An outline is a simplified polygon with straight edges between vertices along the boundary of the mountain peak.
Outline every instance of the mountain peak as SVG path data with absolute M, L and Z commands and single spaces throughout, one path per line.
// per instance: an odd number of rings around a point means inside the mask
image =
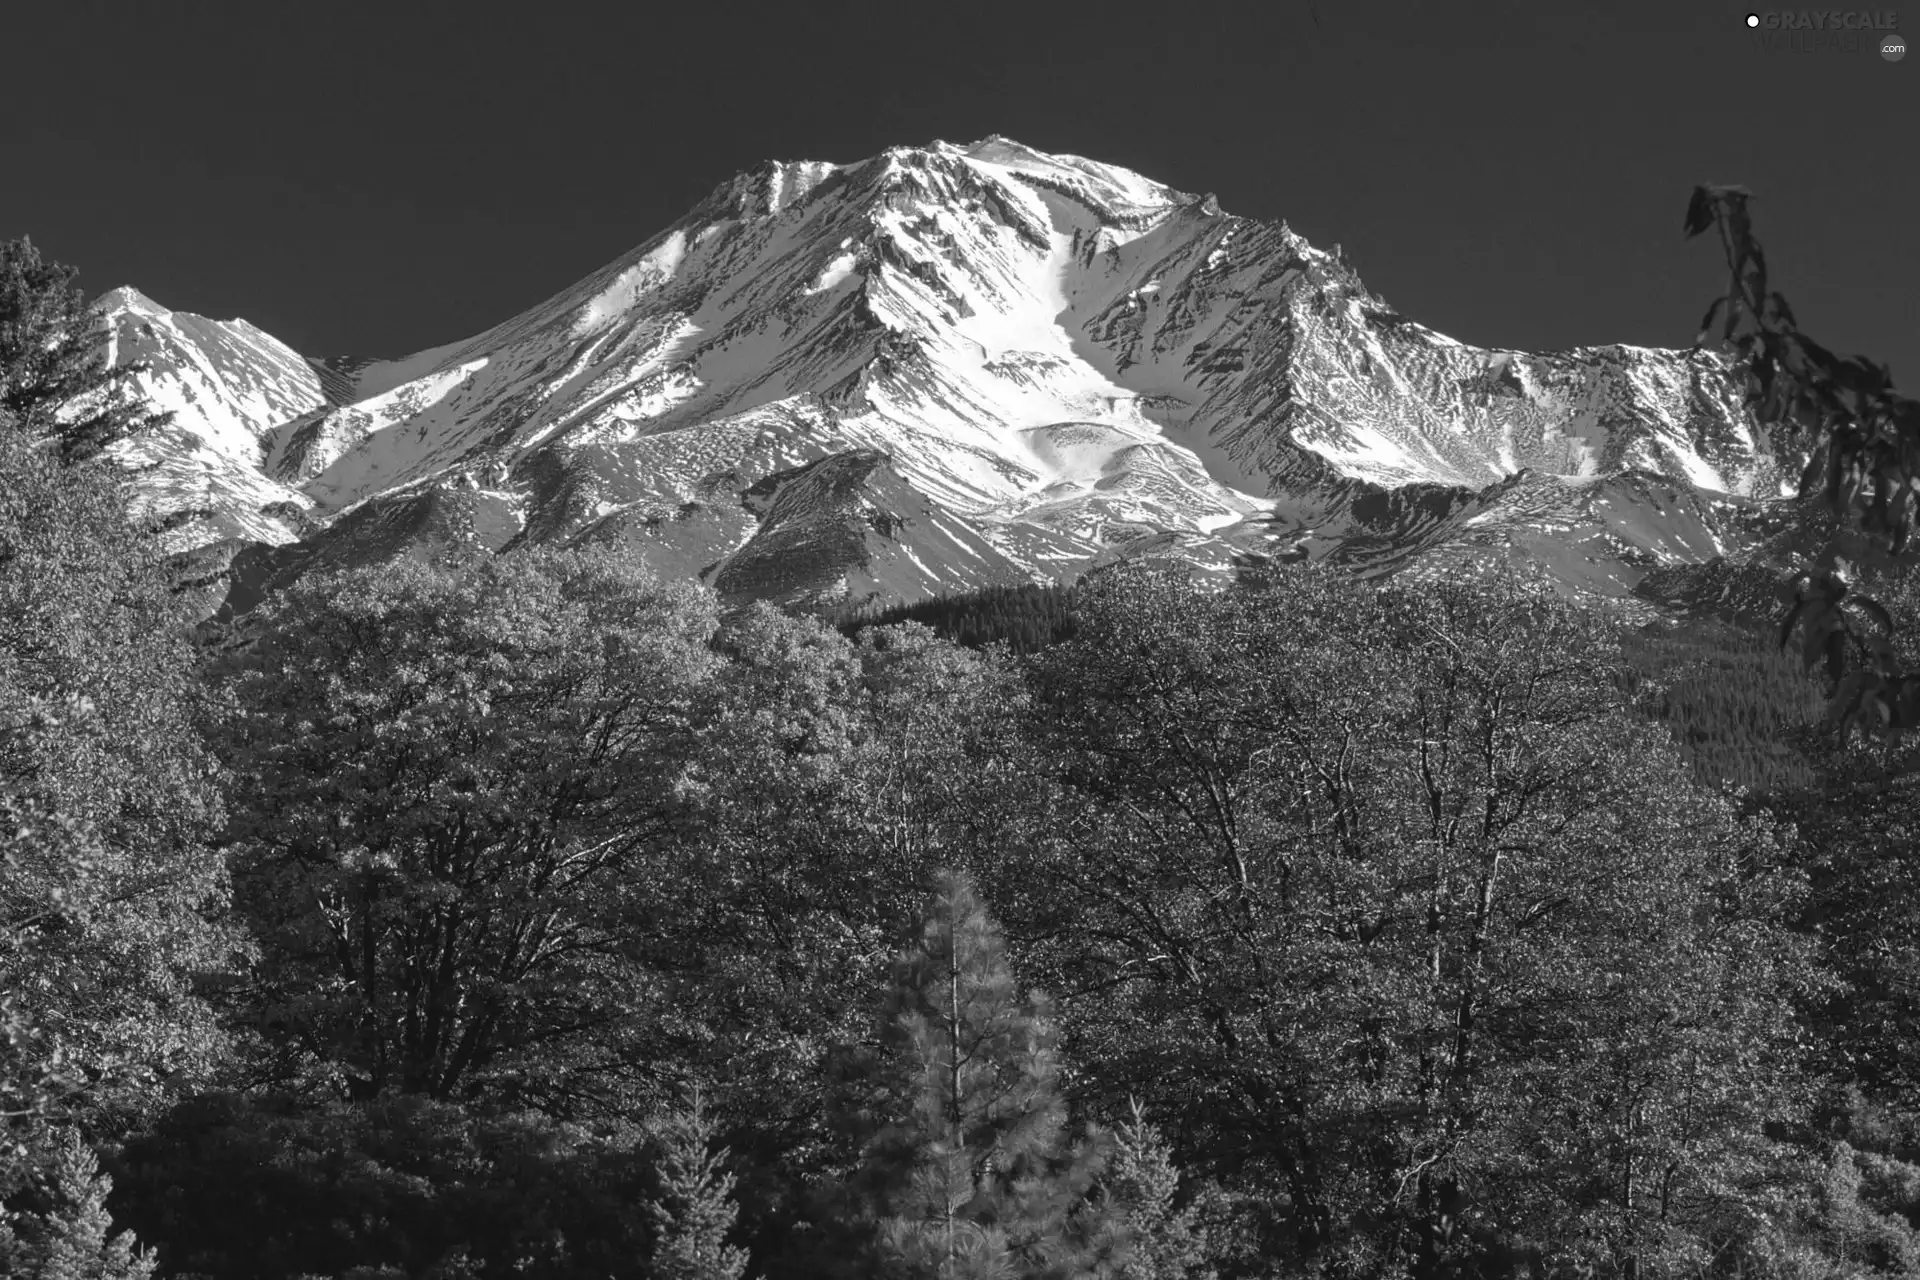
M 964 148 L 967 159 L 995 165 L 1036 178 L 1050 178 L 1074 188 L 1074 194 L 1131 211 L 1170 207 L 1191 202 L 1194 197 L 1125 168 L 1069 154 L 1044 152 L 997 133 Z
M 169 309 L 159 304 L 131 285 L 124 285 L 100 295 L 94 302 L 93 306 L 109 317 L 124 314 L 161 318 L 172 314 Z
M 1370 295 L 1342 253 L 1318 251 L 1283 224 L 1227 215 L 1211 193 L 1184 193 L 1130 170 L 993 136 L 887 149 L 856 163 L 769 160 L 733 177 L 655 237 L 533 308 L 465 341 L 321 378 L 294 354 L 123 290 L 123 358 L 143 353 L 179 372 L 181 421 L 215 403 L 215 382 L 285 387 L 233 409 L 223 454 L 308 503 L 316 527 L 383 531 L 368 547 L 413 537 L 423 494 L 459 492 L 490 546 L 612 537 L 671 573 L 699 572 L 727 591 L 925 591 L 1016 576 L 1065 579 L 1108 559 L 1171 549 L 1212 571 L 1274 555 L 1330 556 L 1381 573 L 1430 557 L 1542 555 L 1582 588 L 1624 594 L 1650 564 L 1719 553 L 1719 525 L 1611 478 L 1646 470 L 1722 496 L 1772 493 L 1768 461 L 1723 373 L 1678 353 L 1612 347 L 1557 354 L 1480 351 L 1431 332 Z M 759 501 L 769 476 L 788 494 L 776 505 Z

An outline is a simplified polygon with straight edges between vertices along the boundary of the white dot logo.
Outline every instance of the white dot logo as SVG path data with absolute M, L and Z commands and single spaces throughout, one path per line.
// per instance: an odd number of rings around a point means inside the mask
M 1882 40 L 1881 53 L 1884 59 L 1891 62 L 1898 62 L 1905 56 L 1906 48 L 1903 38 L 1896 34 L 1887 36 Z
M 1746 17 L 1746 25 L 1750 28 L 1756 28 L 1760 25 L 1761 19 L 1759 14 L 1755 13 L 1749 13 Z

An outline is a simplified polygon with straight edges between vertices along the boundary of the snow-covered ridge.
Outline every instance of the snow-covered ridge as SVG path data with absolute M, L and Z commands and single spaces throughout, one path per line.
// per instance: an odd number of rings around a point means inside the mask
M 203 436 L 329 521 L 370 504 L 412 502 L 428 485 L 497 493 L 525 538 L 619 537 L 678 571 L 716 569 L 756 535 L 731 516 L 694 528 L 686 508 L 744 510 L 751 485 L 805 469 L 836 454 L 889 460 L 845 472 L 887 491 L 880 505 L 943 514 L 880 522 L 928 572 L 841 575 L 840 589 L 921 591 L 920 578 L 955 583 L 1017 571 L 1048 578 L 1152 546 L 1222 569 L 1246 556 L 1324 554 L 1374 538 L 1410 545 L 1444 527 L 1473 544 L 1545 516 L 1490 499 L 1470 526 L 1405 513 L 1412 524 L 1381 531 L 1355 515 L 1376 495 L 1423 484 L 1477 495 L 1524 475 L 1556 477 L 1569 494 L 1600 478 L 1639 470 L 1738 498 L 1777 492 L 1777 479 L 1714 356 L 1619 346 L 1555 353 L 1484 351 L 1447 339 L 1390 310 L 1346 264 L 1277 224 L 1247 219 L 1118 167 L 997 138 L 892 149 L 856 163 L 770 162 L 721 184 L 683 218 L 587 278 L 479 335 L 395 361 L 310 364 L 249 325 L 179 317 L 127 290 L 108 298 L 120 359 L 152 358 L 155 403 L 194 407 Z M 1600 540 L 1546 531 L 1626 564 L 1699 554 L 1713 539 L 1652 532 L 1592 509 L 1576 517 Z M 1579 501 L 1554 499 L 1552 519 L 1565 525 Z
M 242 318 L 222 321 L 167 309 L 129 286 L 107 293 L 98 304 L 108 318 L 108 358 L 113 365 L 148 364 L 152 371 L 137 376 L 141 393 L 158 408 L 174 411 L 177 423 L 203 439 L 212 447 L 244 457 L 258 452 L 259 439 L 268 429 L 324 403 L 319 374 L 301 355 Z
M 220 541 L 288 542 L 296 536 L 286 518 L 262 510 L 285 503 L 296 510 L 312 505 L 303 493 L 272 481 L 263 471 L 263 439 L 272 428 L 325 404 L 319 373 L 299 354 L 244 319 L 221 321 L 168 309 L 130 287 L 121 287 L 97 300 L 107 326 L 108 358 L 115 365 L 145 365 L 146 370 L 133 376 L 133 389 L 153 407 L 174 414 L 170 427 L 156 438 L 125 443 L 115 451 L 126 463 L 152 468 L 142 479 L 144 503 L 157 514 L 200 513 L 171 534 L 174 547 L 182 551 Z

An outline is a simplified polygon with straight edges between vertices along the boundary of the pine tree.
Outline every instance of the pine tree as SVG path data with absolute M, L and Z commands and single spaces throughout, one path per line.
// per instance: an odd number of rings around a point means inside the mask
M 963 873 L 940 875 L 919 945 L 899 959 L 883 1017 L 879 1052 L 866 1063 L 865 1139 L 852 1190 L 873 1226 L 879 1272 L 890 1277 L 1065 1277 L 1092 1274 L 1106 1233 L 1087 1195 L 1104 1161 L 1101 1141 L 1070 1142 L 1048 1004 L 1038 993 L 1020 998 L 999 932 Z
M 1180 1175 L 1158 1131 L 1147 1121 L 1138 1100 L 1133 1101 L 1131 1118 L 1115 1131 L 1110 1167 L 1103 1181 L 1110 1203 L 1127 1236 L 1124 1256 L 1112 1274 L 1115 1280 L 1211 1280 L 1215 1272 L 1207 1265 L 1206 1240 L 1196 1224 L 1197 1212 L 1193 1205 L 1178 1211 L 1173 1207 Z
M 53 1142 L 35 1186 L 12 1199 L 36 1201 L 28 1208 L 7 1210 L 0 1218 L 0 1277 L 40 1280 L 150 1280 L 157 1263 L 151 1252 L 138 1250 L 131 1232 L 114 1233 L 105 1202 L 113 1184 L 98 1168 L 94 1157 L 75 1131 L 68 1130 Z
M 122 393 L 127 379 L 138 367 L 110 368 L 105 358 L 106 335 L 97 312 L 89 307 L 82 292 L 71 284 L 78 270 L 43 258 L 29 239 L 0 242 L 0 406 L 13 418 L 13 427 L 35 440 L 52 438 L 62 462 L 75 463 L 91 458 L 119 439 L 164 427 L 171 415 L 148 413 Z
M 725 1244 L 725 1237 L 733 1227 L 738 1210 L 731 1198 L 736 1179 L 719 1170 L 727 1152 L 712 1150 L 713 1124 L 703 1113 L 698 1091 L 691 1093 L 684 1109 L 668 1116 L 662 1125 L 665 1148 L 661 1164 L 661 1192 L 646 1205 L 646 1214 L 656 1233 L 651 1259 L 651 1274 L 658 1280 L 740 1280 L 749 1259 L 746 1250 Z

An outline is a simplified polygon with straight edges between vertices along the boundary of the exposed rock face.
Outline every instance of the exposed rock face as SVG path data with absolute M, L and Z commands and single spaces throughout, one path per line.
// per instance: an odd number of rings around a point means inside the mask
M 474 338 L 395 361 L 305 361 L 248 325 L 174 315 L 125 290 L 107 300 L 118 335 L 165 317 L 148 347 L 123 340 L 115 357 L 152 359 L 151 394 L 221 461 L 193 498 L 219 511 L 232 535 L 285 543 L 296 531 L 260 512 L 277 501 L 319 530 L 274 558 L 281 579 L 304 563 L 383 554 L 427 528 L 497 549 L 533 542 L 620 541 L 668 574 L 701 574 L 735 598 L 903 597 L 996 582 L 1067 577 L 1120 556 L 1172 553 L 1219 572 L 1260 557 L 1332 557 L 1363 572 L 1395 572 L 1493 553 L 1540 561 L 1578 589 L 1625 597 L 1652 567 L 1703 562 L 1733 549 L 1734 512 L 1778 494 L 1779 477 L 1715 356 L 1619 346 L 1531 354 L 1468 348 L 1393 312 L 1344 263 L 1278 225 L 1224 215 L 1216 203 L 1089 160 L 1041 154 L 997 136 L 972 145 L 893 149 L 855 165 L 769 164 L 729 181 L 669 229 L 550 300 Z
M 1029 582 L 1031 577 L 968 523 L 915 492 L 899 475 L 885 453 L 863 449 L 837 454 L 764 479 L 746 491 L 748 505 L 761 511 L 759 527 L 745 543 L 716 566 L 709 580 L 721 594 L 795 604 L 849 599 L 916 600 L 939 592 Z

